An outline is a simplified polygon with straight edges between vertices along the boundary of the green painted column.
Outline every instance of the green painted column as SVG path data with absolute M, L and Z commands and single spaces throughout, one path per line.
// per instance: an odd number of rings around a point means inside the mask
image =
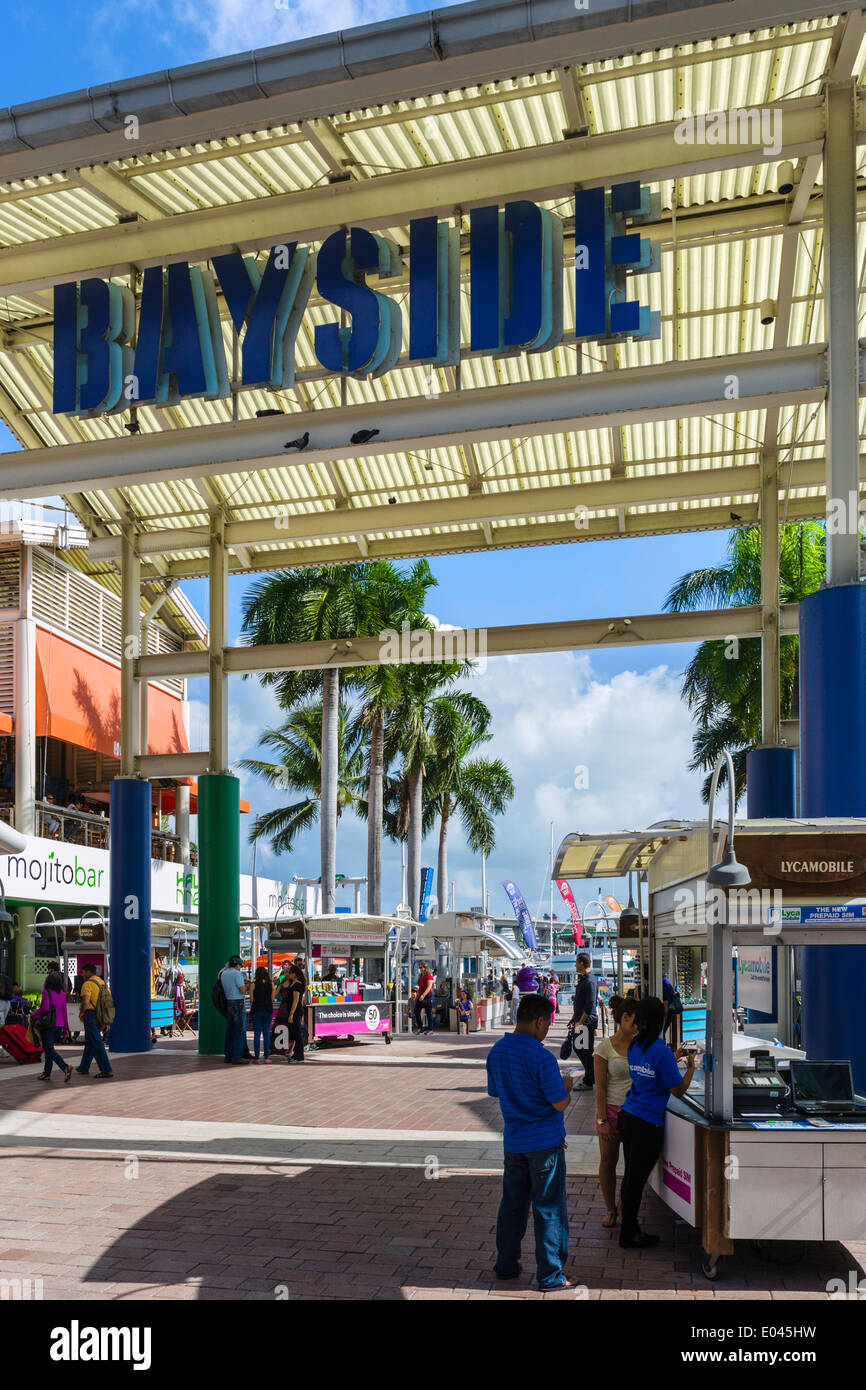
M 239 952 L 239 916 L 240 900 L 239 877 L 239 780 L 231 774 L 211 772 L 198 777 L 199 914 L 199 1006 L 200 1010 L 199 1051 L 201 1055 L 223 1054 L 226 1022 L 212 1005 L 212 989 L 218 974 L 231 955 Z

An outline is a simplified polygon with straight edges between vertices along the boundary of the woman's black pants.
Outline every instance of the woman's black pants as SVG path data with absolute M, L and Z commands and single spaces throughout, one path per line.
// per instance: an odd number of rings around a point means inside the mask
M 623 1140 L 625 1167 L 621 1188 L 621 1239 L 626 1240 L 634 1239 L 639 1233 L 638 1214 L 644 1189 L 652 1171 L 662 1152 L 664 1143 L 664 1126 L 654 1125 L 630 1113 L 622 1108 L 617 1118 L 617 1129 Z

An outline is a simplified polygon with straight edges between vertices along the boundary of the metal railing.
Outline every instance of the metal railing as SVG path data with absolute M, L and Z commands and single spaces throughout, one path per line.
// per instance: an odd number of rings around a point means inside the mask
M 36 833 L 39 837 L 108 850 L 110 844 L 110 822 L 106 816 L 68 809 L 46 802 L 36 801 Z M 170 832 L 151 830 L 151 858 L 182 864 L 180 837 Z M 0 820 L 10 825 L 15 826 L 15 805 L 0 806 Z M 190 863 L 193 867 L 198 865 L 197 845 L 190 845 Z
M 36 834 L 45 838 L 105 849 L 109 846 L 109 825 L 106 817 L 61 807 L 50 803 L 36 801 Z

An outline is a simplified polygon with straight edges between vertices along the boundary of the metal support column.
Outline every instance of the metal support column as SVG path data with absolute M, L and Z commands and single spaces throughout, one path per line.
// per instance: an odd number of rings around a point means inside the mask
M 824 169 L 825 205 L 824 231 L 829 382 L 827 413 L 828 466 L 827 505 L 843 503 L 848 515 L 848 528 L 827 537 L 827 577 L 829 586 L 859 583 L 859 386 L 856 137 L 856 82 L 830 83 L 825 90 L 826 130 Z
M 121 728 L 120 773 L 110 784 L 110 891 L 109 974 L 117 1014 L 111 1036 L 113 1050 L 125 1052 L 150 1052 L 151 943 L 151 864 L 150 783 L 135 776 L 135 758 L 139 750 L 139 713 L 136 662 L 140 654 L 140 564 L 131 525 L 123 528 L 121 562 Z
M 709 1075 L 711 1117 L 715 1122 L 730 1123 L 733 1112 L 733 1051 L 732 1042 L 733 974 L 731 965 L 733 944 L 732 932 L 726 921 L 710 925 L 707 934 L 708 953 L 707 960 L 707 972 L 709 984 L 709 1007 L 707 1015 L 707 1037 L 708 1055 L 712 1062 L 712 1070 Z M 725 916 L 727 919 L 727 896 L 725 896 Z
M 139 705 L 139 746 L 142 753 L 147 754 L 149 750 L 148 729 L 149 716 L 148 701 L 149 687 L 147 679 L 137 681 Z M 149 644 L 149 626 L 146 620 L 141 624 L 141 653 L 147 656 Z
M 800 605 L 801 773 L 801 816 L 806 817 L 863 817 L 866 813 L 866 592 L 859 582 L 858 264 L 856 250 L 856 83 L 850 82 L 826 87 L 826 133 L 824 159 L 825 210 L 824 225 L 826 306 L 829 347 L 827 587 L 809 595 Z M 866 989 L 866 947 L 803 947 L 801 958 L 803 1044 L 810 1058 L 850 1058 L 857 1088 L 866 1089 L 866 1039 L 859 1024 L 858 1002 Z M 847 519 L 847 526 L 838 526 L 840 513 Z
M 35 804 L 37 787 L 36 740 L 36 626 L 32 614 L 32 572 L 30 547 L 22 546 L 19 585 L 19 616 L 15 625 L 15 691 L 14 714 L 15 746 L 15 826 L 23 834 L 36 835 L 36 811 Z M 44 799 L 44 788 L 40 788 L 41 798 Z
M 183 911 L 185 917 L 189 916 L 192 906 L 192 876 L 190 868 L 191 859 L 190 852 L 190 789 L 188 785 L 178 784 L 175 789 L 175 829 L 179 840 L 180 858 L 183 869 Z
M 136 550 L 133 529 L 128 524 L 123 527 L 121 561 L 121 733 L 120 775 L 126 777 L 135 775 L 135 759 L 139 752 L 139 732 L 138 683 L 135 676 L 135 662 L 140 655 L 140 561 Z
M 222 513 L 212 513 L 210 527 L 209 598 L 209 738 L 210 772 L 225 771 L 228 763 L 228 724 L 227 677 L 224 666 L 224 654 L 227 643 L 228 575 L 228 559 L 225 544 L 225 522 Z
M 796 813 L 796 754 L 794 749 L 780 746 L 781 722 L 779 551 L 778 458 L 775 448 L 763 452 L 761 463 L 761 621 L 762 719 L 761 746 L 749 752 L 747 759 L 747 803 L 749 818 L 776 817 L 793 817 Z
M 211 517 L 210 537 L 209 652 L 209 772 L 198 778 L 200 1022 L 198 1053 L 211 1056 L 224 1050 L 225 1022 L 212 1004 L 211 991 L 220 971 L 232 955 L 239 952 L 240 930 L 239 837 L 240 833 L 239 780 L 229 772 L 227 690 L 224 654 L 227 641 L 228 569 L 223 514 L 214 512 Z

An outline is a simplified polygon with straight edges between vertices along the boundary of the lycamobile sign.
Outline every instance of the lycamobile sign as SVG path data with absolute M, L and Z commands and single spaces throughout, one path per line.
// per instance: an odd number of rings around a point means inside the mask
M 209 267 L 180 262 L 144 270 L 137 324 L 135 298 L 127 286 L 93 278 L 54 287 L 54 412 L 87 415 L 126 410 L 133 403 L 165 405 L 190 397 L 218 398 L 229 395 L 233 384 L 277 389 L 294 383 L 295 341 L 312 289 L 339 312 L 314 328 L 314 349 L 321 366 L 335 375 L 382 376 L 394 366 L 403 350 L 404 312 L 399 301 L 375 288 L 402 274 L 404 253 L 391 238 L 353 225 L 329 235 L 318 250 L 289 240 L 272 247 L 266 259 L 233 252 L 213 257 Z M 469 255 L 470 349 L 485 354 L 550 350 L 563 339 L 563 218 L 523 199 L 470 210 Z M 626 296 L 629 275 L 659 270 L 659 249 L 628 227 L 658 217 L 659 198 L 637 182 L 580 190 L 574 196 L 575 338 L 579 339 L 658 338 L 661 316 Z M 460 353 L 460 238 L 458 228 L 435 217 L 419 217 L 409 223 L 408 362 L 436 367 L 457 364 Z M 230 382 L 220 323 L 217 285 L 240 341 L 240 383 Z

